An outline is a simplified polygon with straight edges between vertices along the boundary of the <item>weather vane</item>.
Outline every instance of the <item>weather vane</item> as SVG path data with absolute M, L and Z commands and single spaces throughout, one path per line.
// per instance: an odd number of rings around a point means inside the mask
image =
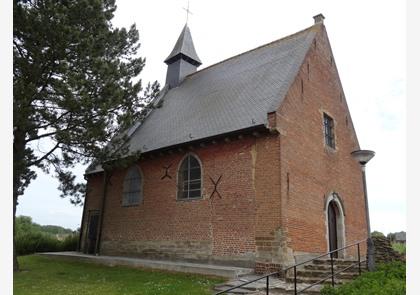
M 188 23 L 188 18 L 190 13 L 192 16 L 192 13 L 189 9 L 189 0 L 188 0 L 187 4 L 187 8 L 183 8 L 185 7 L 182 8 L 186 11 L 186 23 Z

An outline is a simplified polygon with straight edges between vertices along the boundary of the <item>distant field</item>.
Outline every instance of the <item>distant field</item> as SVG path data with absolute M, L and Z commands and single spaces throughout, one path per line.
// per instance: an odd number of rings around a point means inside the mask
M 182 274 L 131 268 L 125 267 L 110 267 L 87 263 L 55 259 L 31 255 L 18 257 L 21 269 L 21 272 L 14 275 L 14 295 L 24 294 L 39 295 L 59 294 L 61 295 L 80 294 L 87 295 L 104 294 L 127 295 L 131 294 L 142 295 L 178 295 L 212 294 L 211 288 L 216 284 L 224 281 L 220 278 L 208 277 L 197 275 Z

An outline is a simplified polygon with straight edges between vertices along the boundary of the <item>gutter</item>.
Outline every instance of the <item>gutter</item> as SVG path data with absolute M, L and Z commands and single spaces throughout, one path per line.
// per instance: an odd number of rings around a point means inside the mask
M 214 140 L 219 140 L 223 138 L 228 137 L 236 136 L 240 134 L 252 134 L 253 131 L 258 131 L 263 133 L 266 132 L 273 134 L 278 134 L 278 129 L 270 127 L 265 124 L 260 124 L 254 126 L 216 135 L 197 139 L 172 145 L 159 148 L 147 151 L 141 151 L 141 154 L 144 155 L 148 154 L 155 153 L 165 152 L 169 150 L 173 150 L 186 147 L 192 145 L 198 145 L 204 142 L 210 142 Z M 102 172 L 104 171 L 101 165 L 98 165 L 92 170 L 84 172 L 87 176 Z

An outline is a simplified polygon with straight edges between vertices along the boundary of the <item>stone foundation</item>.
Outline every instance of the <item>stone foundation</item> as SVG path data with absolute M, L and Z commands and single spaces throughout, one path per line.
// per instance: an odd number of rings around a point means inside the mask
M 209 241 L 103 241 L 101 244 L 101 254 L 105 255 L 116 256 L 136 257 L 141 258 L 160 260 L 180 261 L 221 265 L 226 265 L 242 267 L 254 268 L 255 264 L 255 255 L 251 253 L 235 256 L 218 256 L 212 255 L 212 243 Z
M 156 259 L 174 259 L 178 258 L 193 259 L 205 259 L 209 257 L 211 253 L 211 241 L 103 241 L 101 244 L 101 254 L 108 255 L 118 255 L 127 256 L 146 257 Z
M 257 262 L 255 265 L 255 273 L 258 274 L 266 274 L 276 272 L 280 272 L 282 269 L 282 265 L 277 263 L 271 263 Z
M 260 274 L 276 272 L 281 271 L 283 267 L 295 264 L 293 256 L 293 251 L 288 245 L 287 236 L 281 228 L 277 228 L 276 230 L 270 233 L 270 235 L 256 237 L 256 264 L 255 269 L 256 273 Z

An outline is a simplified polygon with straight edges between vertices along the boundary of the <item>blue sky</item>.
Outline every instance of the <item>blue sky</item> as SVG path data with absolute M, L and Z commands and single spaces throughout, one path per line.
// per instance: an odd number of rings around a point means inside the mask
M 190 16 L 189 23 L 197 52 L 205 67 L 234 55 L 288 35 L 312 25 L 312 16 L 321 12 L 326 16 L 325 23 L 344 90 L 361 147 L 376 150 L 376 156 L 367 166 L 367 177 L 372 229 L 387 233 L 406 229 L 406 85 L 406 36 L 405 1 L 295 1 L 291 2 L 262 0 L 258 1 L 204 1 L 190 0 L 190 8 L 194 14 Z M 158 80 L 163 85 L 167 66 L 162 62 L 171 50 L 184 24 L 186 1 L 137 1 L 117 0 L 118 7 L 114 25 L 127 27 L 135 22 L 140 32 L 141 47 L 140 54 L 147 57 L 146 66 L 140 77 L 145 81 Z M 20 199 L 17 214 L 32 216 L 35 222 L 42 224 L 56 224 L 75 229 L 80 225 L 82 208 L 72 206 L 67 199 L 61 199 L 57 190 L 58 183 L 54 178 L 38 173 L 38 177 L 28 188 Z M 77 175 L 82 179 L 84 167 L 77 167 Z

